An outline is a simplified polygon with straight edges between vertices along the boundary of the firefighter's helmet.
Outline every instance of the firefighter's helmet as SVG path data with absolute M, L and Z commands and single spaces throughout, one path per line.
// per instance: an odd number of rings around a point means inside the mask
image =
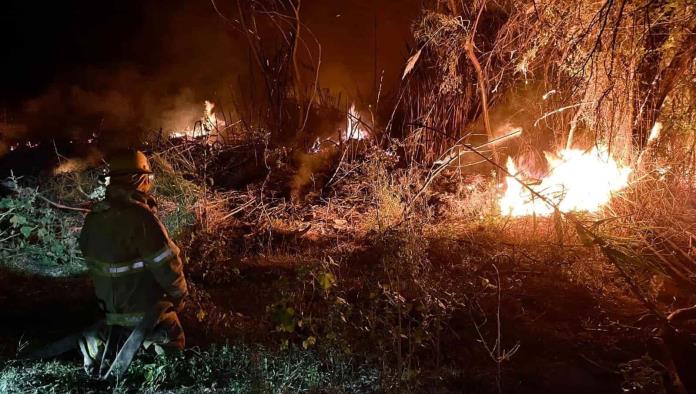
M 152 172 L 149 162 L 144 153 L 138 150 L 119 150 L 112 153 L 109 158 L 109 176 L 114 176 L 136 174 L 151 174 Z

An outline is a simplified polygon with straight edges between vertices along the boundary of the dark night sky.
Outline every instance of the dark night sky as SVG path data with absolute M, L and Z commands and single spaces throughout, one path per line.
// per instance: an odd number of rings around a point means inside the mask
M 230 93 L 248 70 L 248 52 L 244 39 L 218 16 L 208 0 L 77 0 L 49 1 L 5 0 L 0 5 L 0 122 L 5 109 L 9 109 L 14 122 L 25 125 L 32 139 L 90 136 L 97 125 L 104 128 L 104 134 L 118 137 L 129 129 L 154 130 L 180 120 L 179 113 L 197 111 L 204 99 L 216 99 Z M 420 10 L 421 0 L 302 0 L 302 18 L 319 40 L 323 50 L 320 83 L 322 87 L 351 98 L 368 97 L 373 86 L 376 52 L 378 73 L 384 70 L 385 92 L 396 85 L 408 51 L 410 24 Z M 234 4 L 234 0 L 215 0 L 222 10 Z M 5 145 L 21 137 L 4 132 Z
M 37 95 L 59 76 L 86 65 L 103 65 L 132 58 L 134 54 L 129 54 L 128 45 L 138 33 L 143 19 L 142 0 L 110 0 L 90 1 L 84 0 L 48 1 L 5 0 L 0 7 L 0 45 L 2 56 L 0 79 L 0 93 L 3 99 L 8 102 L 25 99 Z

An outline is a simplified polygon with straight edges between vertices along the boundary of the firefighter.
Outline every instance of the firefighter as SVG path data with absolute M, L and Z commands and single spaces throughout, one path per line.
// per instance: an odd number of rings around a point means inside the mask
M 131 150 L 116 151 L 109 159 L 109 182 L 104 200 L 96 204 L 87 216 L 79 239 L 79 243 L 93 281 L 97 299 L 105 315 L 103 323 L 83 332 L 78 342 L 87 372 L 107 376 L 115 367 L 114 376 L 124 373 L 136 352 L 142 347 L 161 353 L 184 348 L 184 333 L 179 321 L 176 311 L 180 309 L 187 294 L 187 285 L 183 272 L 183 263 L 180 252 L 155 214 L 155 202 L 149 194 L 153 184 L 153 174 L 146 156 L 141 151 Z M 103 360 L 109 360 L 109 351 L 113 354 L 114 360 L 105 364 Z M 110 369 L 104 374 L 105 367 Z

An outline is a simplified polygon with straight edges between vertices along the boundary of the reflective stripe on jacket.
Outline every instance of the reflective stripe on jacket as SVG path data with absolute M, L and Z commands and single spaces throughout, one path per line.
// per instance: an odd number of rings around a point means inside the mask
M 89 269 L 96 275 L 108 276 L 115 277 L 138 272 L 144 270 L 149 266 L 154 267 L 160 266 L 168 262 L 172 258 L 176 257 L 175 253 L 169 245 L 160 250 L 154 256 L 136 259 L 132 261 L 116 263 L 115 264 L 102 261 L 91 260 Z
M 105 321 L 107 325 L 117 325 L 125 327 L 135 327 L 141 322 L 145 315 L 144 313 L 124 313 L 120 314 L 114 313 L 107 313 Z

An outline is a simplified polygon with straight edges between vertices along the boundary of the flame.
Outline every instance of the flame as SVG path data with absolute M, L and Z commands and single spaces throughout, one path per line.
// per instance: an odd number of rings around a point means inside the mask
M 630 168 L 621 166 L 609 155 L 606 147 L 595 147 L 589 152 L 577 149 L 563 149 L 557 155 L 545 153 L 551 170 L 538 184 L 527 185 L 533 190 L 557 206 L 561 212 L 581 211 L 596 212 L 611 199 L 612 193 L 624 189 L 628 184 L 628 178 L 631 172 Z M 555 211 L 553 207 L 532 193 L 512 176 L 507 176 L 506 181 L 507 190 L 499 202 L 501 213 L 516 217 L 532 215 L 545 216 L 551 215 Z M 518 171 L 512 159 L 508 157 L 507 168 L 510 174 L 516 175 Z
M 193 126 L 193 128 L 182 130 L 173 131 L 169 133 L 169 138 L 195 138 L 205 136 L 207 136 L 216 131 L 220 128 L 225 126 L 224 120 L 218 120 L 214 112 L 215 107 L 215 103 L 205 100 L 204 103 L 204 110 L 203 115 L 200 119 L 200 127 Z
M 368 133 L 364 126 L 361 122 L 361 118 L 358 112 L 354 103 L 352 103 L 348 113 L 347 120 L 346 130 L 343 136 L 344 140 L 362 140 L 368 137 Z
M 204 106 L 205 110 L 203 119 L 202 120 L 203 124 L 203 128 L 209 132 L 218 128 L 218 121 L 214 112 L 215 104 L 205 99 Z M 219 122 L 224 123 L 223 120 Z
M 329 138 L 322 139 L 321 137 L 317 137 L 307 152 L 315 154 L 321 152 L 325 142 L 330 142 L 333 146 L 339 142 L 333 140 L 338 137 L 339 141 L 362 140 L 369 137 L 369 133 L 354 103 L 352 103 L 346 117 L 345 130 L 343 128 L 339 128 L 336 130 L 337 134 L 333 135 Z

